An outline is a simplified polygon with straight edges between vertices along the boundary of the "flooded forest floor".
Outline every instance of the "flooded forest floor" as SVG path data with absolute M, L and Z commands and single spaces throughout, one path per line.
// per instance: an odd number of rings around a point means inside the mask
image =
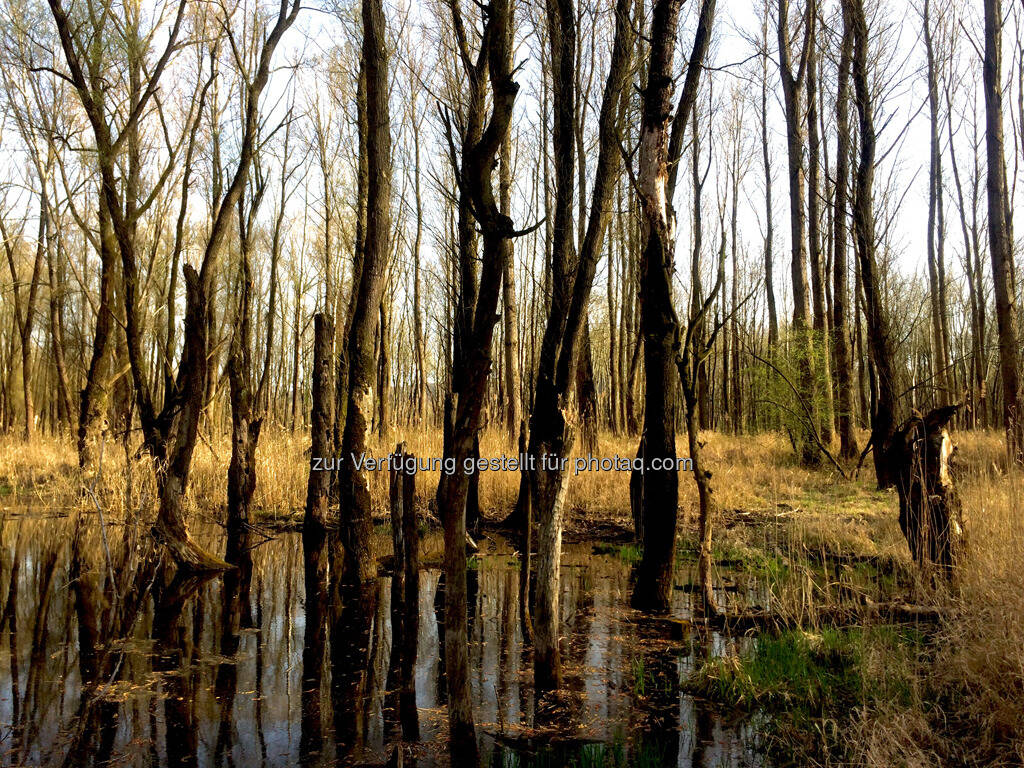
M 696 610 L 696 495 L 691 475 L 680 473 L 680 525 L 673 606 L 669 618 L 648 618 L 628 608 L 639 549 L 633 539 L 627 473 L 592 471 L 569 477 L 560 615 L 565 683 L 562 695 L 537 699 L 532 688 L 532 658 L 519 621 L 518 539 L 497 525 L 515 504 L 519 474 L 501 471 L 481 475 L 480 499 L 485 518 L 469 568 L 469 636 L 474 715 L 487 766 L 1020 765 L 1024 762 L 1024 543 L 1021 473 L 1005 470 L 1000 433 L 958 433 L 955 475 L 964 508 L 967 551 L 952 588 L 937 587 L 916 571 L 898 525 L 896 493 L 877 491 L 869 467 L 848 481 L 830 468 L 801 468 L 784 435 L 704 436 L 717 502 L 714 557 L 715 596 L 731 612 L 762 607 L 778 619 L 769 626 L 708 626 Z M 0 763 L 7 765 L 384 765 L 448 766 L 441 540 L 433 507 L 436 472 L 416 477 L 422 537 L 414 717 L 419 739 L 410 739 L 388 683 L 391 660 L 387 472 L 376 472 L 371 483 L 380 514 L 374 538 L 382 569 L 376 586 L 355 614 L 330 589 L 312 598 L 309 561 L 299 529 L 306 486 L 308 437 L 279 432 L 261 440 L 253 526 L 240 541 L 228 541 L 223 525 L 228 442 L 206 441 L 196 451 L 191 494 L 193 533 L 210 550 L 243 552 L 243 567 L 231 575 L 188 585 L 146 566 L 153 501 L 151 468 L 119 444 L 106 445 L 100 473 L 83 477 L 70 442 L 0 440 Z M 440 435 L 410 432 L 376 446 L 383 456 L 401 439 L 418 456 L 440 455 Z M 880 615 L 870 606 L 897 601 L 931 609 L 917 620 Z M 599 455 L 633 456 L 635 440 L 602 434 Z M 481 456 L 514 455 L 504 436 L 488 433 L 481 442 Z

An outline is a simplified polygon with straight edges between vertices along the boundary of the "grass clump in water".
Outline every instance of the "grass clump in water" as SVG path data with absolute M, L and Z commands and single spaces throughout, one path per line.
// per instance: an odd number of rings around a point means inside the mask
M 628 565 L 638 564 L 642 559 L 643 555 L 643 549 L 637 544 L 623 544 L 623 545 L 603 543 L 597 543 L 593 547 L 594 554 L 615 556 Z
M 519 751 L 498 745 L 491 753 L 488 764 L 492 768 L 652 768 L 665 765 L 664 752 L 658 745 L 639 740 L 634 743 L 627 745 L 621 736 L 617 736 L 612 743 L 578 743 L 570 745 L 552 745 L 544 747 L 537 751 Z
M 817 761 L 824 757 L 843 758 L 854 750 L 843 734 L 847 733 L 854 714 L 859 711 L 911 707 L 919 697 L 915 680 L 917 662 L 924 640 L 917 630 L 890 625 L 827 629 L 815 634 L 796 630 L 762 638 L 738 656 L 714 659 L 705 664 L 686 684 L 691 692 L 744 711 L 761 711 L 767 718 L 763 744 L 766 751 Z

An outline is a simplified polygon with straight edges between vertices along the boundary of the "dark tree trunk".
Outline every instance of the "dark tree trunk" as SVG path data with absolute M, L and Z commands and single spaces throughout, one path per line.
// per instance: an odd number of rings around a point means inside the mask
M 822 237 L 820 221 L 822 212 L 819 175 L 821 143 L 819 135 L 817 57 L 815 37 L 817 11 L 814 0 L 809 0 L 808 17 L 809 21 L 807 34 L 811 36 L 807 48 L 806 85 L 808 140 L 807 208 L 809 265 L 811 274 L 812 302 L 814 336 L 811 345 L 814 365 L 820 369 L 819 383 L 814 390 L 821 394 L 815 398 L 821 405 L 817 426 L 821 440 L 827 447 L 832 443 L 834 418 L 829 327 L 826 308 Z
M 704 0 L 670 140 L 668 123 L 672 117 L 673 62 L 681 0 L 657 0 L 653 9 L 651 46 L 641 114 L 638 185 L 642 214 L 644 243 L 640 264 L 641 333 L 644 345 L 645 387 L 643 505 L 644 550 L 632 596 L 633 607 L 660 612 L 668 611 L 671 599 L 678 509 L 678 478 L 675 447 L 677 399 L 676 349 L 679 342 L 679 328 L 672 296 L 672 279 L 675 243 L 674 213 L 670 205 L 683 136 L 696 97 L 698 80 L 707 48 L 715 4 L 713 0 Z
M 798 371 L 797 379 L 798 397 L 809 403 L 814 403 L 810 310 L 808 296 L 805 198 L 806 188 L 803 160 L 804 150 L 804 120 L 801 93 L 807 72 L 808 46 L 805 45 L 795 69 L 791 51 L 789 8 L 789 0 L 780 0 L 778 12 L 778 42 L 779 64 L 786 124 L 787 155 L 790 207 L 791 273 L 794 303 L 792 348 Z M 815 428 L 812 423 L 801 427 L 795 436 L 801 460 L 807 464 L 815 463 L 818 456 L 816 447 L 808 432 Z M 811 19 L 814 5 L 813 0 L 808 0 L 807 19 Z M 809 30 L 805 29 L 805 38 Z
M 376 570 L 370 546 L 372 508 L 368 480 L 364 470 L 356 468 L 355 461 L 368 450 L 373 415 L 376 372 L 375 340 L 379 330 L 379 313 L 391 230 L 390 196 L 391 192 L 391 143 L 385 19 L 381 0 L 362 0 L 363 35 L 362 62 L 366 80 L 367 165 L 368 173 L 365 241 L 351 327 L 347 341 L 348 393 L 342 441 L 341 490 L 342 532 L 346 555 L 346 570 L 360 582 L 375 578 Z
M 518 91 L 511 65 L 512 48 L 511 7 L 507 0 L 490 0 L 478 65 L 472 62 L 458 4 L 451 6 L 460 50 L 470 79 L 478 82 L 486 65 L 492 92 L 490 120 L 477 137 L 464 137 L 461 168 L 458 163 L 450 122 L 447 126 L 451 160 L 460 178 L 460 190 L 471 204 L 482 233 L 482 255 L 479 285 L 462 270 L 459 291 L 474 291 L 475 301 L 464 309 L 472 309 L 472 325 L 464 315 L 462 332 L 455 336 L 460 348 L 454 358 L 460 380 L 455 388 L 457 402 L 446 405 L 452 416 L 446 418 L 444 457 L 454 459 L 457 469 L 452 475 L 442 473 L 437 491 L 437 506 L 444 528 L 444 657 L 448 693 L 449 731 L 453 764 L 476 765 L 479 760 L 469 683 L 467 608 L 466 506 L 470 477 L 463 469 L 465 460 L 470 457 L 479 431 L 491 360 L 491 350 L 507 250 L 514 231 L 512 220 L 500 210 L 493 177 L 499 151 L 510 129 L 514 101 Z M 472 100 L 471 119 L 483 123 L 483 93 Z
M 931 411 L 924 418 L 917 414 L 893 436 L 885 457 L 892 467 L 899 500 L 899 523 L 915 562 L 923 569 L 934 567 L 948 579 L 951 575 L 960 554 L 963 525 L 960 504 L 950 473 L 949 460 L 953 452 L 952 442 L 945 427 L 959 406 L 946 406 Z
M 334 401 L 333 370 L 331 354 L 334 335 L 334 325 L 330 316 L 320 313 L 314 316 L 314 336 L 312 378 L 312 396 L 310 470 L 308 479 L 304 526 L 309 529 L 324 532 L 328 524 L 330 473 L 316 468 L 317 460 L 333 458 L 333 443 L 331 431 L 333 420 Z M 342 461 L 348 457 L 340 457 Z
M 856 196 L 854 204 L 854 227 L 866 321 L 870 361 L 874 368 L 877 381 L 877 393 L 871 415 L 871 439 L 874 446 L 874 464 L 879 487 L 889 487 L 893 481 L 892 472 L 885 459 L 886 448 L 894 431 L 897 396 L 890 327 L 882 305 L 876 255 L 875 225 L 873 207 L 873 183 L 875 156 L 874 97 L 871 92 L 868 70 L 868 29 L 862 0 L 843 0 L 844 23 L 847 35 L 853 38 L 852 74 L 859 119 L 860 153 L 856 177 Z
M 1016 280 L 1011 212 L 1007 190 L 1004 150 L 1001 69 L 1001 28 L 1003 21 L 1000 0 L 984 0 L 985 38 L 983 72 L 986 124 L 986 153 L 989 236 L 996 308 L 1001 380 L 1003 387 L 1003 415 L 1008 458 L 1017 463 L 1024 462 L 1024 399 L 1020 379 L 1021 373 L 1018 311 L 1016 304 Z
M 849 81 L 853 42 L 851 35 L 844 35 L 841 41 L 836 102 L 837 143 L 833 225 L 833 326 L 838 402 L 836 406 L 841 458 L 851 459 L 857 456 L 858 450 L 854 431 L 853 378 L 853 366 L 850 352 L 848 306 L 848 198 L 850 143 L 849 102 Z
M 576 15 L 570 0 L 552 0 L 548 5 L 548 23 L 554 63 L 556 190 L 551 272 L 554 292 L 545 327 L 536 381 L 536 395 L 531 420 L 528 452 L 536 463 L 531 472 L 531 509 L 537 513 L 538 527 L 536 604 L 533 617 L 535 686 L 541 691 L 561 686 L 561 669 L 558 637 L 562 516 L 567 485 L 565 469 L 559 460 L 567 461 L 577 435 L 566 421 L 573 374 L 587 362 L 587 308 L 621 163 L 617 142 L 619 101 L 627 79 L 632 48 L 628 1 L 617 2 L 615 39 L 599 117 L 599 146 L 591 206 L 577 261 L 572 265 L 571 223 L 573 174 L 572 169 Z M 585 380 L 579 388 L 579 400 L 597 417 L 592 395 Z M 592 445 L 597 436 L 583 436 Z
M 762 44 L 763 48 L 761 74 L 760 120 L 762 157 L 764 173 L 765 226 L 764 245 L 765 286 L 768 315 L 768 343 L 770 348 L 774 348 L 778 342 L 778 316 L 774 288 L 774 225 L 772 195 L 772 177 L 767 125 L 768 115 L 768 6 L 766 1 L 763 11 Z
M 939 391 L 938 400 L 944 400 L 952 395 L 950 380 L 949 345 L 945 288 L 944 244 L 945 236 L 943 217 L 942 149 L 939 138 L 940 122 L 938 94 L 938 67 L 930 15 L 930 1 L 925 0 L 923 7 L 924 36 L 927 58 L 928 99 L 930 122 L 930 146 L 927 253 L 930 294 L 934 377 Z

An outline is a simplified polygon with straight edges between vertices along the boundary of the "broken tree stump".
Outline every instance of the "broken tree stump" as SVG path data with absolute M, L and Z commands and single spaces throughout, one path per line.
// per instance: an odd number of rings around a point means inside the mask
M 916 412 L 893 436 L 887 448 L 886 458 L 894 478 L 899 500 L 899 523 L 915 562 L 923 569 L 935 567 L 948 578 L 956 564 L 963 534 L 962 510 L 949 467 L 954 448 L 946 426 L 959 407 L 955 405 L 933 409 L 925 417 Z

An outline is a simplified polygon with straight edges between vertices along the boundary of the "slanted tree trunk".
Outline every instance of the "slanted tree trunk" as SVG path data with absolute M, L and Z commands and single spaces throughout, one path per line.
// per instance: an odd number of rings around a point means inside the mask
M 89 365 L 87 369 L 85 387 L 81 389 L 77 444 L 80 468 L 91 468 L 95 460 L 100 434 L 101 419 L 107 403 L 110 358 L 109 341 L 114 322 L 112 307 L 117 253 L 117 246 L 113 236 L 109 214 L 106 210 L 105 198 L 101 195 L 99 200 L 98 233 L 100 265 L 98 304 Z
M 264 416 L 262 385 L 255 383 L 252 368 L 252 303 L 253 281 L 251 255 L 253 249 L 256 218 L 266 190 L 266 182 L 261 172 L 257 171 L 248 202 L 243 194 L 239 196 L 237 206 L 239 241 L 238 302 L 227 362 L 231 411 L 232 449 L 227 478 L 227 521 L 229 531 L 236 532 L 248 526 L 250 506 L 256 485 L 256 451 Z M 265 382 L 265 375 L 260 379 Z
M 191 468 L 191 462 L 198 434 L 199 421 L 204 405 L 204 387 L 195 385 L 179 396 L 180 407 L 174 419 L 177 423 L 174 440 L 167 448 L 167 454 L 158 462 L 157 477 L 159 508 L 154 533 L 165 546 L 178 566 L 186 570 L 219 570 L 229 567 L 227 563 L 207 552 L 193 541 L 186 526 L 184 502 Z M 179 379 L 186 382 L 204 381 L 206 377 L 196 378 L 199 373 L 205 374 L 207 339 L 207 302 L 200 276 L 190 265 L 185 265 L 184 271 L 186 294 L 186 306 L 184 322 L 184 349 L 178 373 Z
M 714 346 L 714 338 L 727 321 L 724 317 L 715 327 L 709 339 L 702 339 L 696 331 L 722 291 L 725 280 L 725 238 L 723 221 L 723 233 L 716 281 L 707 298 L 699 305 L 691 309 L 682 341 L 682 348 L 676 360 L 684 400 L 689 453 L 698 496 L 698 578 L 704 611 L 712 616 L 719 611 L 713 589 L 712 566 L 712 536 L 714 515 L 716 510 L 711 482 L 712 474 L 704 466 L 699 437 L 699 370 L 706 362 Z

